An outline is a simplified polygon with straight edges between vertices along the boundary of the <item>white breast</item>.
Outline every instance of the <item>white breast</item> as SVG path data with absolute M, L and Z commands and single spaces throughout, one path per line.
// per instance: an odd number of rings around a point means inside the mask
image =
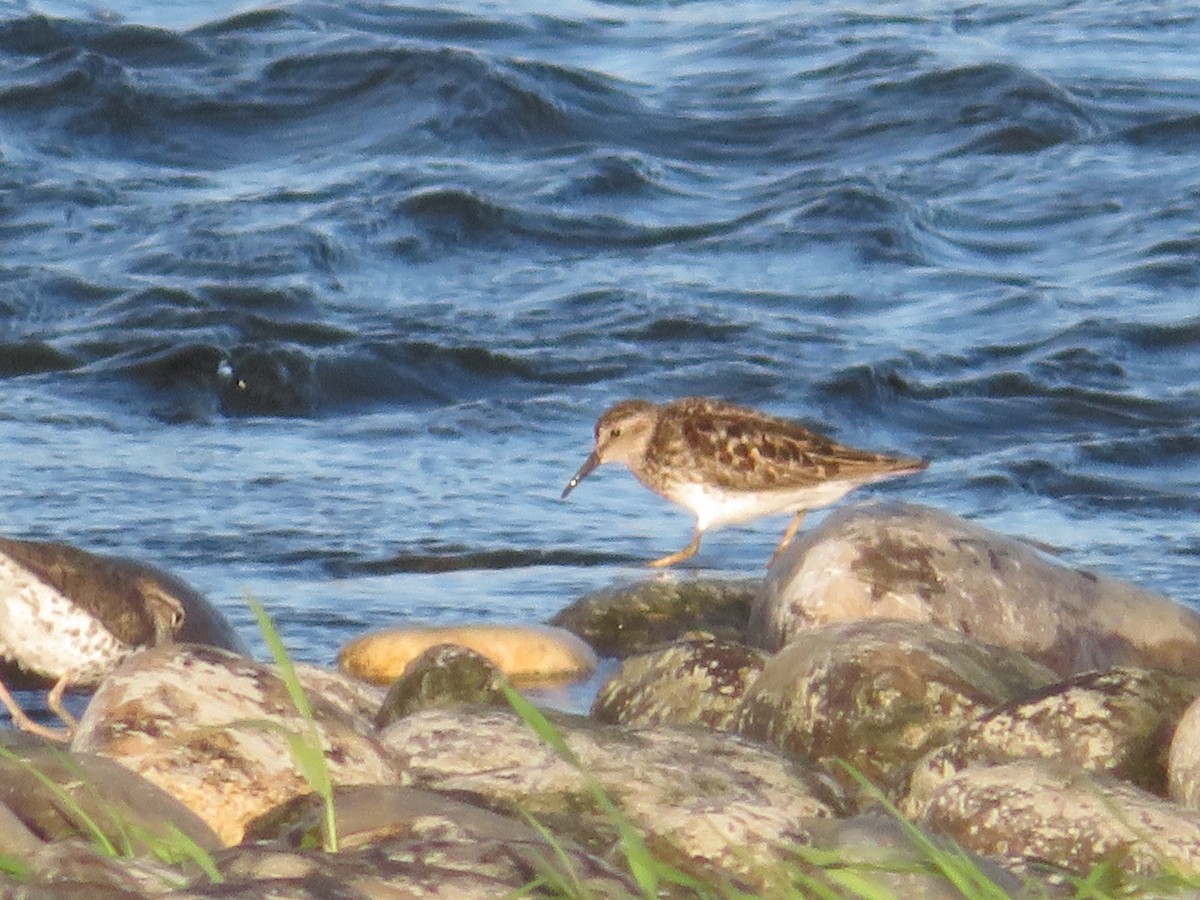
M 860 485 L 862 481 L 828 481 L 815 485 L 798 489 L 757 492 L 737 492 L 715 489 L 708 485 L 693 483 L 672 486 L 670 499 L 691 510 L 696 515 L 697 527 L 700 531 L 749 521 L 773 515 L 792 514 L 805 510 L 823 507 L 835 502 Z
M 85 683 L 98 678 L 130 651 L 91 616 L 81 610 L 59 591 L 42 582 L 4 555 L 0 553 L 0 655 L 19 664 L 26 671 L 53 678 L 69 672 L 77 682 Z

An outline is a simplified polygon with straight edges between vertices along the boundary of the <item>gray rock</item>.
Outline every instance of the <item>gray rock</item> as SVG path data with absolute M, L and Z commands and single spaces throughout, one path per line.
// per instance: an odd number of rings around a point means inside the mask
M 273 668 L 216 648 L 176 645 L 142 651 L 125 662 L 101 685 L 80 724 L 72 749 L 94 752 L 118 761 L 164 789 L 207 822 L 227 845 L 240 842 L 246 822 L 310 788 L 298 770 L 291 743 L 296 737 L 312 739 L 312 724 L 297 713 L 284 683 Z M 334 784 L 394 783 L 397 777 L 384 750 L 375 742 L 373 723 L 324 698 L 332 673 L 324 674 L 316 690 L 307 689 L 316 729 Z
M 667 646 L 626 659 L 616 674 L 602 687 L 591 709 L 591 715 L 599 721 L 617 724 L 644 726 L 697 724 L 719 730 L 729 730 L 746 687 L 757 677 L 766 662 L 767 654 L 739 643 L 703 634 L 683 638 Z
M 1055 681 L 1054 673 L 1014 651 L 988 646 L 951 630 L 913 622 L 871 619 L 822 626 L 802 633 L 771 660 L 745 694 L 738 712 L 737 733 L 830 766 L 833 773 L 849 787 L 855 783 L 833 760 L 849 763 L 893 799 L 903 794 L 911 768 L 922 755 L 942 743 L 980 712 Z
M 1104 772 L 1160 795 L 1166 793 L 1168 748 L 1177 723 L 1200 690 L 1200 678 L 1155 670 L 1122 668 L 1100 673 L 1085 673 L 985 712 L 968 723 L 948 744 L 932 752 L 915 768 L 904 810 L 915 817 L 940 783 L 968 766 L 991 765 L 1030 758 L 1056 759 L 1088 772 Z
M 658 578 L 610 588 L 584 596 L 552 617 L 550 624 L 567 629 L 582 638 L 600 655 L 622 658 L 654 648 L 694 630 L 703 630 L 723 639 L 743 642 L 751 603 L 760 585 L 758 580 L 677 579 L 669 573 Z
M 1048 861 L 1080 876 L 1102 863 L 1114 864 L 1126 874 L 1157 876 L 1176 870 L 1195 871 L 1200 864 L 1200 811 L 1188 809 L 1109 776 L 1084 774 L 1076 767 L 1045 760 L 1026 760 L 1000 765 L 967 768 L 938 787 L 927 806 L 923 824 L 936 832 L 949 836 L 971 851 L 1002 860 L 1017 870 Z
M 1127 665 L 1200 674 L 1200 614 L 1155 593 L 1107 577 L 1053 563 L 1028 544 L 991 531 L 944 512 L 911 504 L 889 503 L 851 507 L 834 513 L 816 529 L 799 537 L 772 566 L 751 614 L 749 643 L 775 650 L 811 626 L 837 621 L 882 618 L 929 622 L 960 631 L 981 641 L 1015 648 L 1063 675 Z
M 555 834 L 566 837 L 609 859 L 618 838 L 612 817 L 599 805 L 593 788 L 601 787 L 627 820 L 644 831 L 659 857 L 673 865 L 739 876 L 752 882 L 776 870 L 782 848 L 808 841 L 808 822 L 814 817 L 833 815 L 841 806 L 831 784 L 806 768 L 775 753 L 730 736 L 695 730 L 619 728 L 560 713 L 550 717 L 580 767 L 561 757 L 512 712 L 493 708 L 417 712 L 389 726 L 382 735 L 409 783 L 444 791 L 466 790 L 483 796 L 493 808 L 522 810 L 537 817 Z

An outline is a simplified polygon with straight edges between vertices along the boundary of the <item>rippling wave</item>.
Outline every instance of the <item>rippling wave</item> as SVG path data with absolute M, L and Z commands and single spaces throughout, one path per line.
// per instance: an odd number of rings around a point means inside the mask
M 537 618 L 687 536 L 687 517 L 607 469 L 564 504 L 556 497 L 587 451 L 595 415 L 618 398 L 713 394 L 789 415 L 853 443 L 933 457 L 929 472 L 891 490 L 1063 547 L 1076 563 L 1101 566 L 1192 600 L 1200 596 L 1197 445 L 1200 440 L 1200 164 L 1193 149 L 1200 119 L 1195 16 L 1162 21 L 1151 4 L 855 5 L 797 11 L 786 4 L 584 4 L 565 9 L 302 2 L 230 12 L 196 4 L 108 4 L 103 12 L 61 0 L 43 10 L 25 1 L 0 14 L 0 433 L 14 454 L 0 488 L 12 532 L 137 556 L 152 551 L 234 604 L 249 581 L 296 604 L 300 642 L 316 653 L 334 641 L 305 623 L 350 620 L 342 597 L 357 590 L 370 610 L 431 605 L 424 575 L 456 584 L 446 616 L 504 608 Z M 741 571 L 762 540 L 754 529 L 707 542 L 699 564 Z

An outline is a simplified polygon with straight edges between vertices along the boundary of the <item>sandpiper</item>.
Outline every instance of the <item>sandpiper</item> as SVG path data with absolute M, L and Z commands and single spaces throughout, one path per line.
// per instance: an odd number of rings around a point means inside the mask
M 68 740 L 77 723 L 62 703 L 63 694 L 70 687 L 93 687 L 113 668 L 136 649 L 172 640 L 184 623 L 184 606 L 171 589 L 173 580 L 140 563 L 95 555 L 65 544 L 0 539 L 0 660 L 36 677 L 53 681 L 46 704 L 67 726 L 66 732 L 36 723 L 21 708 L 1 680 L 0 698 L 16 727 L 58 741 Z
M 799 528 L 807 510 L 831 504 L 861 485 L 922 471 L 929 464 L 923 459 L 887 456 L 844 446 L 793 422 L 719 400 L 689 397 L 659 405 L 643 400 L 623 400 L 602 413 L 595 427 L 595 447 L 561 494 L 564 499 L 597 465 L 622 461 L 643 484 L 660 495 L 690 510 L 696 517 L 694 536 L 685 548 L 648 564 L 652 567 L 667 567 L 695 555 L 706 530 L 782 513 L 794 514 L 771 560 L 789 544 Z

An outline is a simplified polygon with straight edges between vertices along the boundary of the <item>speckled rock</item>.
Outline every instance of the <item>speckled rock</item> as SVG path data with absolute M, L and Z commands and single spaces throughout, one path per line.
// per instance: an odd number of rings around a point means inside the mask
M 814 772 L 767 749 L 724 735 L 692 730 L 619 728 L 564 714 L 552 714 L 552 721 L 585 771 L 631 822 L 646 832 L 649 844 L 668 862 L 690 868 L 715 869 L 753 879 L 767 877 L 783 846 L 806 843 L 810 818 L 834 814 L 841 806 L 834 788 Z M 509 710 L 478 709 L 422 711 L 394 723 L 382 733 L 408 783 L 441 790 L 465 790 L 483 795 L 494 808 L 524 810 L 538 817 L 553 833 L 571 838 L 605 858 L 616 840 L 610 818 L 598 807 L 587 776 L 553 750 Z
M 466 836 L 452 821 L 453 810 L 447 809 L 432 822 L 429 831 L 414 839 L 391 839 L 331 855 L 315 850 L 287 850 L 269 846 L 249 846 L 228 851 L 219 860 L 224 882 L 217 885 L 195 883 L 190 889 L 170 895 L 177 900 L 189 898 L 279 898 L 283 900 L 393 900 L 417 898 L 452 898 L 456 900 L 487 900 L 520 895 L 519 891 L 535 881 L 556 852 L 519 820 L 505 820 L 511 832 L 492 836 Z M 580 887 L 579 895 L 605 900 L 623 900 L 637 895 L 635 884 L 602 862 L 567 843 L 562 847 Z
M 94 752 L 118 761 L 164 789 L 206 821 L 227 845 L 239 842 L 247 821 L 309 789 L 294 763 L 288 735 L 311 735 L 309 723 L 297 714 L 283 682 L 273 668 L 215 648 L 186 645 L 155 648 L 133 655 L 102 684 L 80 723 L 71 749 Z M 321 690 L 308 690 L 318 734 L 327 757 L 331 777 L 336 784 L 393 783 L 397 777 L 385 753 L 375 741 L 373 723 L 324 698 Z M 322 678 L 322 687 L 328 691 L 328 678 Z
M 1081 876 L 1104 861 L 1128 873 L 1147 875 L 1162 874 L 1174 866 L 1190 872 L 1200 868 L 1200 812 L 1152 795 L 1130 784 L 1104 775 L 1087 775 L 1075 767 L 1046 760 L 1027 760 L 1000 765 L 967 768 L 938 787 L 927 805 L 924 824 L 936 832 L 947 835 L 974 852 L 1000 859 L 1016 869 L 1049 861 Z
M 618 671 L 600 690 L 590 712 L 598 721 L 637 726 L 698 724 L 721 731 L 731 728 L 735 712 L 748 684 L 757 677 L 766 662 L 767 654 L 739 643 L 701 634 L 686 637 L 667 646 L 626 659 Z
M 405 716 L 422 709 L 442 708 L 475 704 L 489 704 L 508 707 L 508 702 L 500 687 L 508 682 L 504 675 L 485 657 L 467 648 L 451 644 L 442 644 L 430 648 L 415 659 L 390 688 L 375 718 L 376 727 L 382 728 Z
M 1196 698 L 1186 709 L 1180 719 L 1170 742 L 1168 762 L 1168 793 L 1171 798 L 1191 808 L 1200 808 L 1200 698 Z
M 1105 772 L 1161 795 L 1166 793 L 1168 747 L 1177 722 L 1200 691 L 1200 678 L 1153 670 L 1123 668 L 1079 675 L 978 715 L 945 746 L 933 751 L 915 768 L 904 809 L 915 817 L 938 785 L 967 766 L 989 765 L 1029 758 L 1057 759 L 1089 772 Z
M 601 655 L 622 658 L 652 649 L 692 631 L 702 630 L 722 639 L 744 641 L 751 603 L 761 584 L 759 580 L 680 579 L 673 573 L 665 573 L 656 578 L 606 589 L 583 597 L 553 616 L 551 624 L 567 629 L 581 637 Z
M 774 650 L 816 624 L 881 617 L 928 622 L 959 630 L 981 641 L 1017 649 L 1063 675 L 1127 665 L 1200 674 L 1200 614 L 1160 595 L 1108 577 L 1053 563 L 1028 544 L 981 527 L 944 512 L 911 504 L 889 503 L 850 507 L 831 514 L 818 529 L 802 534 L 773 564 L 751 614 L 749 643 Z
M 543 861 L 554 859 L 556 852 L 539 831 L 518 817 L 501 815 L 467 799 L 410 787 L 371 785 L 339 788 L 334 799 L 339 852 L 335 857 L 299 849 L 325 843 L 324 808 L 314 796 L 299 798 L 253 824 L 245 846 L 217 855 L 217 863 L 227 886 L 238 885 L 281 888 L 285 884 L 317 893 L 332 875 L 370 896 L 386 888 L 379 896 L 497 897 L 522 888 L 534 880 Z M 558 844 L 586 889 L 598 897 L 628 897 L 635 888 L 629 879 L 565 839 Z
M 737 732 L 815 761 L 831 763 L 831 771 L 849 787 L 853 782 L 832 760 L 850 763 L 892 798 L 903 795 L 911 768 L 923 754 L 942 743 L 980 712 L 1057 680 L 1051 671 L 1015 652 L 982 644 L 956 632 L 922 623 L 870 619 L 859 622 L 835 623 L 804 632 L 769 661 L 758 678 L 746 692 L 738 712 Z
M 403 674 L 411 662 L 431 647 L 447 644 L 465 647 L 483 656 L 513 681 L 519 683 L 566 682 L 586 677 L 596 666 L 596 655 L 585 642 L 568 630 L 546 626 L 520 625 L 475 624 L 471 625 L 436 627 L 411 626 L 392 628 L 362 636 L 348 644 L 339 652 L 338 663 L 342 671 L 373 684 L 388 685 Z

